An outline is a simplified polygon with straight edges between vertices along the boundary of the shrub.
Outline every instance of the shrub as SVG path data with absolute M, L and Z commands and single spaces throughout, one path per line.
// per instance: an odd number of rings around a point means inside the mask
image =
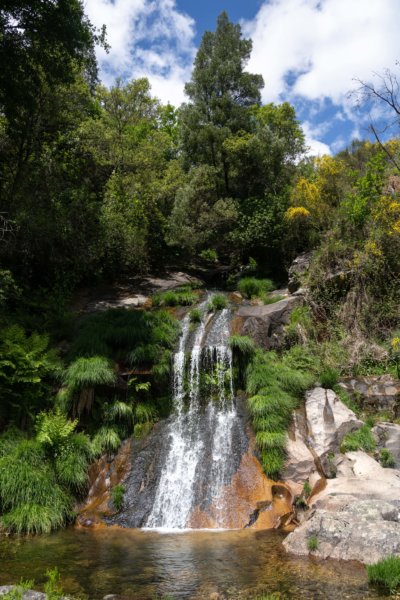
M 336 369 L 330 368 L 328 368 L 323 371 L 322 372 L 320 376 L 320 382 L 322 387 L 326 389 L 332 389 L 337 385 L 339 378 L 339 373 Z
M 400 586 L 400 557 L 396 556 L 390 556 L 374 564 L 367 566 L 368 582 L 383 588 L 393 595 Z
M 215 249 L 205 249 L 200 252 L 200 258 L 208 262 L 215 263 L 218 261 L 218 255 Z
M 208 310 L 211 312 L 225 309 L 228 305 L 228 302 L 227 297 L 221 294 L 215 294 L 217 295 L 213 295 L 209 303 L 208 304 Z
M 202 314 L 200 310 L 195 308 L 196 309 L 192 309 L 189 314 L 189 319 L 190 323 L 194 324 L 198 324 L 201 323 L 202 318 Z
M 343 453 L 351 451 L 363 450 L 370 453 L 374 451 L 376 446 L 376 443 L 370 428 L 366 425 L 363 425 L 361 428 L 354 432 L 349 433 L 345 435 L 342 441 L 340 449 Z
M 386 448 L 382 448 L 380 451 L 380 455 L 379 458 L 381 465 L 385 468 L 392 468 L 396 466 L 396 461 L 392 453 Z
M 313 552 L 317 550 L 318 548 L 318 539 L 316 535 L 313 535 L 309 537 L 307 541 L 307 547 L 310 552 Z
M 247 277 L 239 280 L 238 288 L 241 294 L 246 298 L 251 299 L 255 297 L 259 297 L 261 294 L 270 292 L 274 289 L 274 285 L 272 281 L 268 279 L 258 279 L 251 277 Z
M 111 496 L 112 502 L 115 507 L 117 511 L 120 511 L 123 505 L 124 496 L 125 490 L 124 486 L 122 484 L 118 484 L 113 488 L 111 492 Z

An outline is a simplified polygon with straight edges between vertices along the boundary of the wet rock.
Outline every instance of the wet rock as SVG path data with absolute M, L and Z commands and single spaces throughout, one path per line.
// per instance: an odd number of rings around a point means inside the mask
M 288 289 L 290 293 L 296 292 L 300 287 L 303 279 L 308 270 L 310 265 L 311 253 L 303 253 L 296 258 L 293 262 L 289 269 L 288 274 Z
M 270 305 L 246 306 L 241 306 L 236 314 L 235 325 L 235 333 L 250 336 L 261 347 L 267 350 L 280 347 L 284 339 L 284 326 L 289 323 L 290 313 L 297 306 L 301 305 L 303 301 L 301 297 L 288 296 L 288 297 Z
M 315 457 L 319 460 L 322 470 L 326 476 L 330 476 L 332 469 L 331 459 L 334 454 L 339 451 L 341 441 L 346 434 L 359 428 L 364 424 L 358 419 L 354 413 L 343 404 L 332 390 L 327 390 L 321 387 L 317 387 L 307 393 L 305 406 L 308 432 L 307 443 Z
M 377 441 L 378 449 L 385 448 L 391 452 L 395 460 L 395 468 L 400 469 L 400 425 L 385 422 L 379 423 L 372 429 L 372 431 Z
M 377 377 L 370 377 L 348 378 L 344 379 L 340 384 L 359 405 L 362 409 L 373 412 L 386 411 L 390 417 L 395 418 L 400 415 L 400 381 L 392 378 L 389 374 Z

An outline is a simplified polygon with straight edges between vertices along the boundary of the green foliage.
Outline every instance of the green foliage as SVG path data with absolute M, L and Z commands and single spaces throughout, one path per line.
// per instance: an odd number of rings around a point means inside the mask
M 271 280 L 267 279 L 258 279 L 251 277 L 247 277 L 239 280 L 238 288 L 241 294 L 245 297 L 249 299 L 260 296 L 269 292 L 273 290 L 275 286 Z
M 77 425 L 78 421 L 69 421 L 66 416 L 58 409 L 54 412 L 42 412 L 37 416 L 36 425 L 37 434 L 36 439 L 44 448 L 49 448 L 53 454 L 57 454 L 61 447 L 63 446 L 74 431 Z
M 189 314 L 189 319 L 191 324 L 197 324 L 201 323 L 202 315 L 200 310 L 198 309 L 192 309 Z
M 312 490 L 311 486 L 308 481 L 305 481 L 303 487 L 303 493 L 306 498 L 310 498 L 309 497 L 311 494 Z
M 34 333 L 29 337 L 21 327 L 15 325 L 1 331 L 0 352 L 0 416 L 7 421 L 13 419 L 19 424 L 26 424 L 34 419 L 34 413 L 40 407 L 46 406 L 51 390 L 51 384 L 54 383 L 60 372 L 60 362 L 55 351 L 48 348 L 49 341 L 48 337 Z
M 227 297 L 222 294 L 216 294 L 211 297 L 211 298 L 208 304 L 208 309 L 210 312 L 222 310 L 228 307 L 228 302 Z
M 114 506 L 117 511 L 120 511 L 123 505 L 125 489 L 123 485 L 121 484 L 117 484 L 119 485 L 114 486 L 111 491 L 111 499 Z
M 384 468 L 394 468 L 396 465 L 396 461 L 392 453 L 386 448 L 381 448 L 379 456 L 379 460 L 381 464 Z
M 327 367 L 320 375 L 320 380 L 321 386 L 327 389 L 334 389 L 335 387 L 338 383 L 339 377 L 339 373 L 336 369 L 328 368 Z
M 363 425 L 362 427 L 354 432 L 349 433 L 345 435 L 341 443 L 340 451 L 344 453 L 352 451 L 363 450 L 369 453 L 373 453 L 376 447 L 376 443 L 370 428 L 368 425 Z
M 367 574 L 369 583 L 382 588 L 391 594 L 395 594 L 400 585 L 400 557 L 396 556 L 390 556 L 374 564 L 367 565 Z
M 6 593 L 1 596 L 2 600 L 23 600 L 25 592 L 33 588 L 34 584 L 34 580 L 21 580 L 17 585 L 13 587 L 13 589 Z
M 94 356 L 89 358 L 77 358 L 67 369 L 64 378 L 64 384 L 73 392 L 77 392 L 89 388 L 101 385 L 107 385 L 111 386 L 115 381 L 116 378 L 115 373 L 110 363 L 105 357 L 99 356 Z
M 200 257 L 207 262 L 214 263 L 218 262 L 218 254 L 215 249 L 213 249 L 207 248 L 209 249 L 205 249 L 200 252 Z
M 286 362 L 285 357 L 280 359 L 274 352 L 264 352 L 257 350 L 247 370 L 247 383 L 246 390 L 249 395 L 248 406 L 256 436 L 257 443 L 260 447 L 263 467 L 269 477 L 276 479 L 283 467 L 285 460 L 286 432 L 291 420 L 293 411 L 297 404 L 297 400 L 313 382 L 313 378 L 305 371 L 293 368 Z
M 173 307 L 176 306 L 188 306 L 194 304 L 197 300 L 197 296 L 190 287 L 182 287 L 175 290 L 171 290 L 155 294 L 152 298 L 152 303 L 154 307 L 165 306 Z
M 109 426 L 103 425 L 97 432 L 93 439 L 93 448 L 96 455 L 100 455 L 105 452 L 108 454 L 112 454 L 117 451 L 121 443 L 121 439 L 119 435 L 115 426 Z
M 60 580 L 60 574 L 56 566 L 55 568 L 47 570 L 46 573 L 47 580 L 44 586 L 44 591 L 46 595 L 47 600 L 62 600 L 64 596 L 63 591 Z
M 317 550 L 318 548 L 318 539 L 316 535 L 313 535 L 309 537 L 307 541 L 307 547 L 310 552 L 313 552 Z
M 285 299 L 285 296 L 279 295 L 270 295 L 266 294 L 268 295 L 262 295 L 262 297 L 261 297 L 264 304 L 265 305 L 273 304 Z
M 247 336 L 236 335 L 232 335 L 229 339 L 229 344 L 232 349 L 234 353 L 238 353 L 241 357 L 249 359 L 254 355 L 256 351 L 256 347 L 253 339 Z

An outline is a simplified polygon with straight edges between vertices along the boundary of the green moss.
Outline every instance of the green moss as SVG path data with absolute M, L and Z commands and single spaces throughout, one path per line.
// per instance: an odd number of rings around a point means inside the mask
M 367 566 L 368 580 L 370 584 L 376 585 L 384 589 L 391 594 L 394 594 L 400 586 L 400 557 L 396 556 L 390 556 L 374 564 Z

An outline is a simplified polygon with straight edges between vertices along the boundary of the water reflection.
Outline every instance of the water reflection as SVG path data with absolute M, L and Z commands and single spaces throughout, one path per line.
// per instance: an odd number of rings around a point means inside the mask
M 263 592 L 279 592 L 282 598 L 290 600 L 308 600 L 379 599 L 379 594 L 368 589 L 364 568 L 356 563 L 344 563 L 293 558 L 286 554 L 281 544 L 282 535 L 277 532 L 265 531 L 187 532 L 179 534 L 164 534 L 148 531 L 126 530 L 110 528 L 96 531 L 69 529 L 53 535 L 27 539 L 0 539 L 0 585 L 17 582 L 21 578 L 33 578 L 40 586 L 47 568 L 57 566 L 61 572 L 65 591 L 92 600 L 102 599 L 104 595 L 113 593 L 126 595 L 137 600 L 148 600 L 167 595 L 177 599 L 208 599 L 215 591 L 227 598 L 242 600 Z

